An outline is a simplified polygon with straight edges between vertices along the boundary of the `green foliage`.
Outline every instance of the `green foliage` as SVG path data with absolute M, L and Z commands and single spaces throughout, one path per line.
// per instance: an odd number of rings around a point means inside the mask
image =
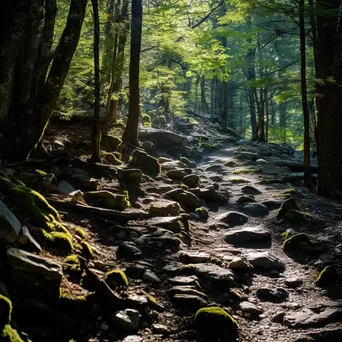
M 1 334 L 1 341 L 6 342 L 24 342 L 20 336 L 17 331 L 8 324 L 4 326 L 4 327 Z

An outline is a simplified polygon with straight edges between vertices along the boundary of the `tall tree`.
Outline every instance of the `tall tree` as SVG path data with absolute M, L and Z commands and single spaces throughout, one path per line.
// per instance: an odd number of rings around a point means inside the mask
M 310 119 L 308 103 L 307 88 L 306 48 L 306 40 L 305 17 L 305 0 L 299 0 L 298 3 L 299 20 L 300 36 L 300 57 L 301 61 L 300 65 L 301 71 L 301 85 L 302 105 L 304 124 L 304 181 L 307 186 L 311 185 L 310 155 Z
M 140 114 L 140 93 L 139 82 L 140 60 L 141 47 L 142 29 L 142 0 L 132 0 L 132 12 L 131 35 L 130 63 L 129 72 L 129 110 L 126 128 L 123 134 L 123 141 L 135 146 L 138 146 L 138 126 Z
M 342 109 L 342 24 L 340 16 L 340 0 L 316 0 L 316 47 L 315 51 L 316 65 L 316 88 L 317 92 L 316 103 L 318 112 L 317 131 L 317 139 L 319 171 L 318 194 L 327 197 L 342 200 L 342 136 L 341 132 L 342 122 L 341 107 Z
M 91 159 L 99 162 L 101 161 L 100 148 L 101 135 L 100 124 L 100 60 L 99 56 L 100 40 L 100 26 L 99 21 L 98 0 L 92 0 L 93 15 L 94 29 L 94 72 L 95 78 L 94 101 L 94 117 L 92 139 L 92 155 Z

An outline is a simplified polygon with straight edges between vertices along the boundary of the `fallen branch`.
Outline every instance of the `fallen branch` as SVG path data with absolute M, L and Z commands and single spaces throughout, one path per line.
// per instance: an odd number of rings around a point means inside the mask
M 70 210 L 81 213 L 88 216 L 97 216 L 114 220 L 115 222 L 126 223 L 129 221 L 134 220 L 144 219 L 148 218 L 148 213 L 140 211 L 134 212 L 123 212 L 111 209 L 108 209 L 91 206 L 80 204 L 79 203 L 60 201 L 51 199 L 47 199 L 52 206 Z

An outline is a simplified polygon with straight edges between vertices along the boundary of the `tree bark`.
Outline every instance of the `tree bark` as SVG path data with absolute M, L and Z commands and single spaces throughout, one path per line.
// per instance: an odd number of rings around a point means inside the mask
M 300 71 L 301 75 L 301 85 L 302 105 L 304 125 L 304 181 L 307 186 L 311 186 L 310 160 L 310 121 L 308 104 L 307 93 L 306 67 L 306 33 L 305 29 L 304 6 L 304 0 L 299 0 L 298 6 L 299 12 L 300 41 L 300 51 L 301 67 Z
M 316 101 L 318 113 L 317 132 L 317 136 L 319 171 L 318 194 L 325 197 L 340 200 L 342 199 L 342 136 L 341 132 L 342 122 L 341 110 L 342 106 L 342 25 L 339 12 L 340 2 L 336 0 L 332 1 L 317 0 L 316 4 L 319 9 L 329 10 L 333 12 L 329 17 L 321 12 L 323 11 L 317 11 L 316 19 L 317 31 L 317 43 L 315 56 L 316 60 L 316 75 L 319 80 L 316 84 L 316 90 L 317 94 Z
M 131 36 L 130 65 L 129 75 L 130 93 L 128 118 L 126 128 L 123 134 L 123 141 L 135 146 L 139 146 L 138 139 L 138 125 L 140 114 L 140 95 L 139 82 L 140 60 L 141 47 L 142 25 L 142 0 L 132 0 L 132 13 Z
M 46 128 L 53 110 L 54 109 L 65 80 L 73 56 L 79 40 L 81 29 L 85 14 L 87 0 L 71 0 L 70 8 L 66 25 L 56 50 L 54 59 L 47 79 L 38 96 L 34 106 L 34 114 L 24 116 L 18 127 L 19 133 L 27 132 L 22 135 L 20 140 L 7 156 L 8 160 L 19 160 L 26 159 L 35 149 L 43 138 Z
M 92 0 L 93 15 L 94 31 L 94 76 L 95 80 L 94 99 L 94 117 L 92 139 L 92 155 L 91 159 L 97 162 L 101 162 L 100 147 L 101 138 L 100 121 L 100 60 L 99 56 L 100 34 L 99 14 L 98 7 L 98 0 Z

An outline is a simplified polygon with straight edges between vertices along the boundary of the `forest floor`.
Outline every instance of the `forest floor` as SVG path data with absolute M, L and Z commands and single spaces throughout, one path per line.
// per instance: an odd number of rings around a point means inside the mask
M 85 162 L 89 156 L 88 128 L 74 126 L 62 131 L 52 130 L 46 140 L 51 150 L 46 162 L 28 163 L 2 167 L 2 172 L 12 173 L 43 194 L 59 210 L 66 225 L 71 231 L 77 226 L 85 230 L 89 244 L 96 253 L 87 266 L 101 280 L 108 271 L 115 269 L 125 270 L 129 283 L 128 288 L 118 292 L 122 298 L 129 298 L 135 302 L 152 301 L 148 317 L 142 317 L 136 327 L 130 320 L 124 324 L 113 321 L 113 313 L 106 315 L 94 304 L 87 308 L 89 317 L 83 317 L 77 331 L 67 332 L 58 324 L 31 322 L 19 302 L 14 301 L 13 319 L 20 331 L 25 331 L 33 341 L 137 341 L 202 341 L 193 330 L 193 316 L 200 307 L 214 305 L 222 307 L 235 318 L 239 326 L 239 341 L 292 342 L 317 341 L 342 341 L 342 294 L 341 283 L 342 247 L 342 217 L 341 204 L 318 196 L 304 186 L 301 173 L 295 173 L 288 168 L 274 165 L 276 159 L 292 160 L 273 146 L 248 142 L 230 143 L 211 153 L 207 153 L 190 169 L 162 150 L 148 151 L 160 160 L 162 175 L 157 177 L 145 177 L 138 187 L 119 180 L 117 174 L 122 169 L 130 169 L 128 157 L 123 165 L 95 165 Z M 66 181 L 78 190 L 81 175 L 98 180 L 96 190 L 107 190 L 117 195 L 128 189 L 131 206 L 124 211 L 135 214 L 151 212 L 150 206 L 163 207 L 162 213 L 121 223 L 98 212 L 76 211 L 74 206 L 64 206 L 60 203 L 70 203 L 70 197 L 42 187 L 35 175 L 37 169 L 54 174 L 58 181 Z M 92 292 L 80 278 L 74 277 L 63 257 L 54 250 L 49 249 L 42 254 L 63 264 L 64 278 L 64 291 L 75 293 Z M 275 217 L 283 202 L 292 197 L 298 205 L 297 217 Z M 193 194 L 209 210 L 207 219 L 194 209 L 199 206 L 179 195 L 179 191 Z M 199 176 L 188 189 L 178 180 L 184 171 Z M 315 282 L 319 274 L 326 266 L 330 266 L 328 277 L 319 287 Z M 290 236 L 301 237 L 284 247 L 284 234 L 287 230 Z M 180 202 L 183 213 L 166 214 L 173 211 L 172 201 Z M 14 211 L 21 220 L 26 220 L 14 207 Z M 179 172 L 170 179 L 170 171 Z M 34 235 L 34 227 L 27 223 Z

